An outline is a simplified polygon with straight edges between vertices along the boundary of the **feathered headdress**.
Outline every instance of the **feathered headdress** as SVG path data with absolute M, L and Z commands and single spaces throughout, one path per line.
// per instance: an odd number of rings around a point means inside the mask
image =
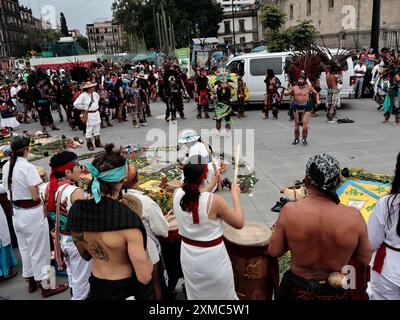
M 289 83 L 296 83 L 299 77 L 304 77 L 308 79 L 312 82 L 316 81 L 320 78 L 322 71 L 321 60 L 317 53 L 313 50 L 310 49 L 308 50 L 292 53 L 289 58 L 285 65 L 285 71 L 289 79 Z
M 325 69 L 329 68 L 331 72 L 341 72 L 347 68 L 347 62 L 348 58 L 352 58 L 356 52 L 342 49 L 337 49 L 336 54 L 332 54 L 332 53 L 327 47 L 322 47 L 314 46 L 313 49 L 318 55 L 322 62 L 325 66 L 324 70 Z
M 72 63 L 72 67 L 70 72 L 72 80 L 77 81 L 75 82 L 82 83 L 88 81 L 89 77 L 90 79 L 90 74 L 88 69 L 83 63 L 79 62 L 74 62 L 76 63 Z

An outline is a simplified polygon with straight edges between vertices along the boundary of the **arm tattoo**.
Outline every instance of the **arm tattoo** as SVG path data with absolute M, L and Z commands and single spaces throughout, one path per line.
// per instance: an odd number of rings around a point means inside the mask
M 107 251 L 102 247 L 95 241 L 90 245 L 90 249 L 94 256 L 99 259 L 101 260 L 108 261 L 110 260 Z

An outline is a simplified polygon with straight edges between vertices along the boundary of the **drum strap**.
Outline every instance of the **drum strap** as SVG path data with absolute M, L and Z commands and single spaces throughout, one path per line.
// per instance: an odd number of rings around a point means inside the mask
M 216 239 L 209 241 L 200 241 L 192 240 L 182 236 L 182 241 L 187 244 L 198 247 L 204 248 L 208 248 L 217 246 L 223 242 L 223 238 L 222 236 Z

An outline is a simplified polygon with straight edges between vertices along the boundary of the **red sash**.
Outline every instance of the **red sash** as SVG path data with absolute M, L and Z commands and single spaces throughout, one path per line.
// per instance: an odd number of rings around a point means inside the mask
M 399 252 L 400 252 L 400 249 L 399 249 L 392 247 L 384 242 L 383 242 L 377 252 L 375 256 L 374 262 L 372 270 L 373 270 L 378 273 L 381 274 L 384 262 L 386 255 L 386 248 L 388 248 L 394 251 Z
M 205 248 L 215 247 L 223 242 L 223 238 L 222 236 L 216 239 L 209 241 L 198 241 L 192 240 L 182 236 L 182 241 L 187 244 L 198 247 Z

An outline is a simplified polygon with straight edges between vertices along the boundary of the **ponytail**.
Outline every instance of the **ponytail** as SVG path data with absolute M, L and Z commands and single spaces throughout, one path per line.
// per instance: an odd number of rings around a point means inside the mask
M 206 177 L 208 172 L 208 166 L 205 160 L 200 156 L 194 156 L 189 159 L 189 161 L 184 167 L 184 173 L 185 179 L 182 188 L 185 193 L 180 202 L 180 205 L 183 211 L 192 213 L 193 217 L 193 224 L 199 224 L 199 212 L 198 212 L 200 193 L 200 188 L 201 184 Z

